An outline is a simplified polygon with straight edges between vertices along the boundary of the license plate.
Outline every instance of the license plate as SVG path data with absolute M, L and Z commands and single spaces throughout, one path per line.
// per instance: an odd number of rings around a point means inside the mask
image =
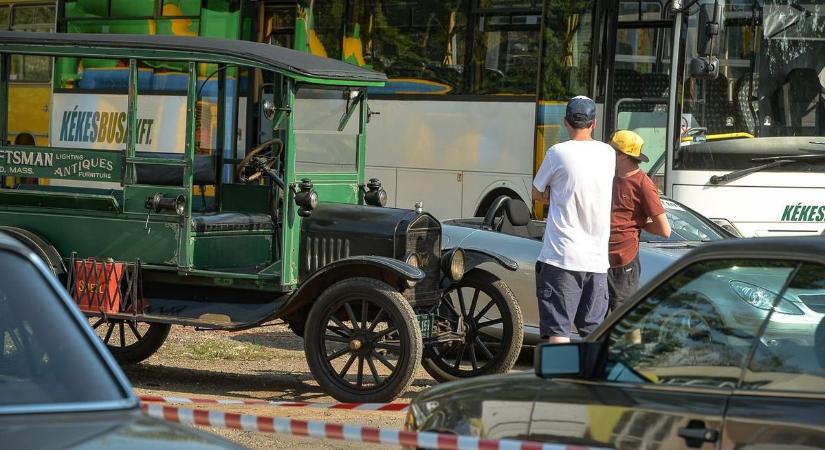
M 418 314 L 417 316 L 422 335 L 423 338 L 427 338 L 431 336 L 431 332 L 433 324 L 433 314 Z

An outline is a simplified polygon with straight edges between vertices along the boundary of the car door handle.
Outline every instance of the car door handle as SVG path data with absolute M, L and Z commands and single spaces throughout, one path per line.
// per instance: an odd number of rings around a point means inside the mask
M 716 442 L 718 439 L 718 432 L 717 430 L 704 427 L 690 427 L 680 428 L 677 435 L 685 439 L 690 447 L 700 447 L 702 442 Z

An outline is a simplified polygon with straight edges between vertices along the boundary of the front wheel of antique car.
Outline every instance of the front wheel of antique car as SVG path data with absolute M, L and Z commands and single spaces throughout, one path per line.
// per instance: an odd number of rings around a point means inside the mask
M 108 321 L 102 317 L 90 317 L 89 322 L 95 332 L 102 340 L 119 364 L 136 364 L 150 357 L 160 348 L 167 338 L 171 328 L 170 324 L 135 322 L 129 320 L 109 319 Z
M 442 382 L 483 375 L 507 372 L 513 367 L 521 349 L 523 337 L 523 317 L 516 298 L 504 282 L 490 273 L 479 270 L 473 270 L 465 275 L 461 281 L 443 293 L 437 313 L 437 322 L 448 323 L 451 330 L 463 335 L 463 340 L 431 345 L 425 349 L 422 366 L 436 380 Z
M 393 400 L 407 388 L 412 381 L 422 353 L 422 337 L 417 318 L 409 303 L 400 293 L 384 282 L 367 278 L 353 278 L 335 283 L 322 293 L 309 312 L 307 323 L 314 325 L 305 332 L 305 352 L 310 370 L 321 387 L 339 402 L 388 402 Z

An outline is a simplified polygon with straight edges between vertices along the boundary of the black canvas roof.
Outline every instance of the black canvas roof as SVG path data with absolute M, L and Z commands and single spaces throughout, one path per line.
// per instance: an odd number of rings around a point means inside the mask
M 386 82 L 386 76 L 382 73 L 366 69 L 338 60 L 319 57 L 310 54 L 272 45 L 235 40 L 200 37 L 110 34 L 50 33 L 8 32 L 0 32 L 0 50 L 7 45 L 41 45 L 75 47 L 86 49 L 90 47 L 124 48 L 168 52 L 198 52 L 234 58 L 242 58 L 301 76 L 335 80 L 353 80 L 363 82 Z M 164 58 L 161 53 L 155 57 Z

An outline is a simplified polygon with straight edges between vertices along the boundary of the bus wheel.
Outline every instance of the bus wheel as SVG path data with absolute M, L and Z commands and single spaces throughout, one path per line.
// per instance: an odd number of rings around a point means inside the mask
M 306 323 L 314 326 L 305 330 L 305 352 L 309 367 L 322 389 L 340 402 L 388 402 L 393 400 L 411 384 L 422 353 L 422 336 L 415 313 L 404 297 L 396 290 L 384 282 L 368 278 L 353 278 L 334 283 L 323 292 L 310 310 Z
M 127 320 L 111 319 L 107 321 L 101 317 L 90 317 L 89 322 L 96 333 L 102 340 L 117 361 L 121 364 L 136 364 L 146 359 L 155 353 L 162 345 L 168 336 L 171 327 L 169 324 L 137 322 Z
M 513 367 L 521 349 L 523 337 L 523 319 L 521 310 L 515 297 L 503 281 L 489 273 L 479 270 L 473 270 L 465 275 L 462 280 L 445 292 L 438 309 L 437 321 L 450 323 L 451 330 L 464 333 L 464 340 L 427 346 L 421 366 L 435 379 L 441 382 L 488 374 L 505 373 Z

